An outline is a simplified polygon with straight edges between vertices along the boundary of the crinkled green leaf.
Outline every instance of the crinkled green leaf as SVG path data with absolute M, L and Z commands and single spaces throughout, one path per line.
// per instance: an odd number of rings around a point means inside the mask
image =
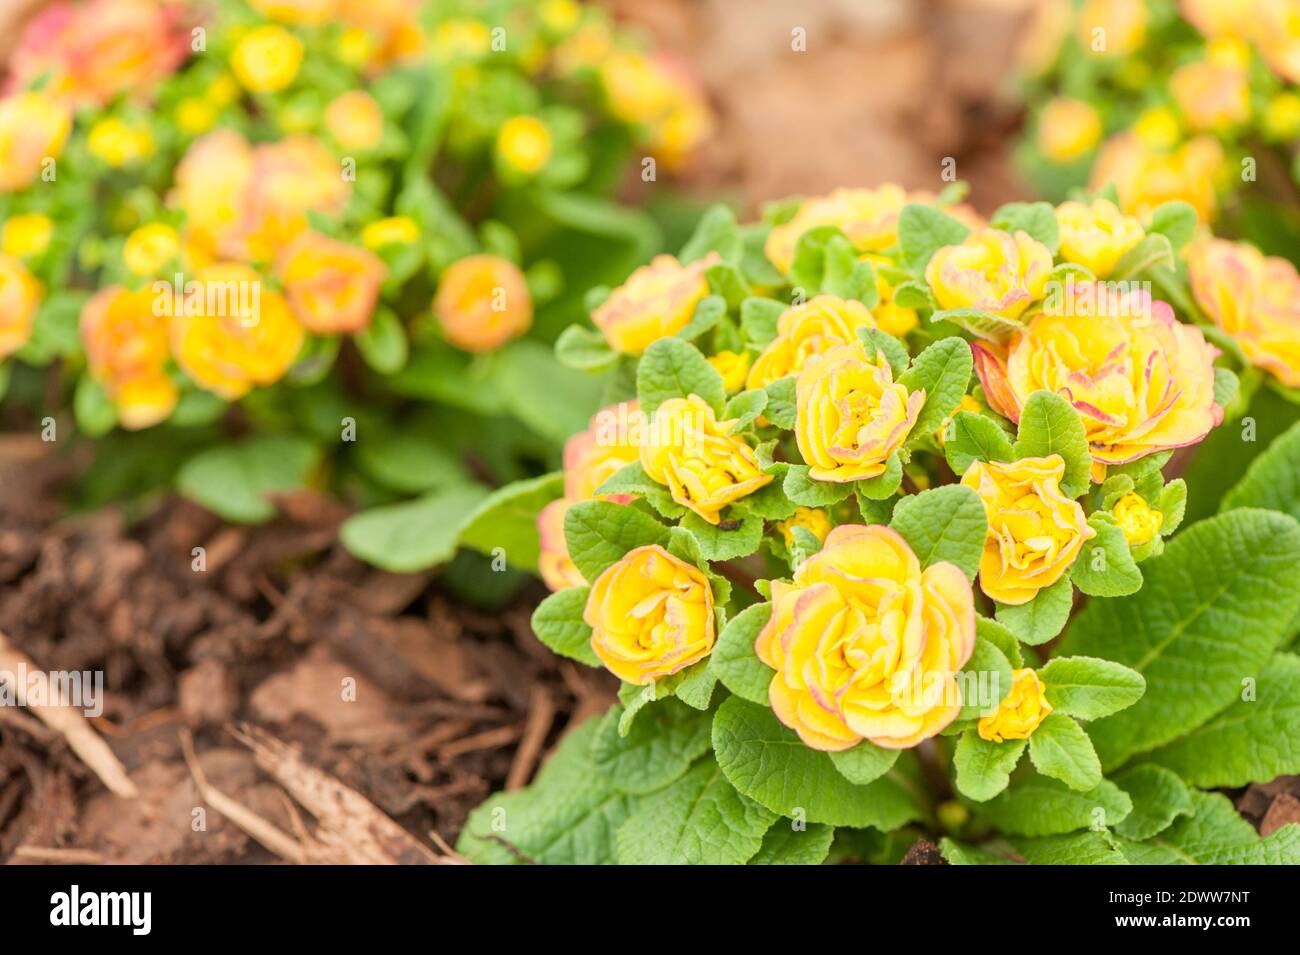
M 1073 602 L 1073 590 L 1068 575 L 1049 587 L 1039 590 L 1033 599 L 1024 604 L 1014 606 L 998 604 L 995 613 L 996 619 L 1015 634 L 1020 641 L 1029 645 L 1039 645 L 1047 642 L 1059 634 L 1069 618 Z
M 600 721 L 592 719 L 567 735 L 559 749 L 542 768 L 535 782 L 525 789 L 494 794 L 470 814 L 456 846 L 458 853 L 479 864 L 607 864 L 615 862 L 615 834 L 628 817 L 638 799 L 616 790 L 596 769 L 590 754 L 592 739 Z
M 726 396 L 721 376 L 708 362 L 702 353 L 690 343 L 677 338 L 663 338 L 652 343 L 640 359 L 637 372 L 637 390 L 642 412 L 651 414 L 665 401 L 697 394 L 718 413 L 722 409 Z
M 1048 701 L 1057 712 L 1084 720 L 1098 719 L 1129 707 L 1140 699 L 1145 689 L 1145 680 L 1139 673 L 1113 661 L 1083 656 L 1055 657 L 1039 671 Z
M 1133 811 L 1114 827 L 1122 837 L 1140 841 L 1151 837 L 1167 829 L 1178 817 L 1191 815 L 1194 811 L 1191 791 L 1176 774 L 1160 766 L 1145 764 L 1126 769 L 1114 778 L 1114 782 L 1130 795 L 1133 803 Z
M 1142 586 L 1142 574 L 1135 562 L 1126 537 L 1112 516 L 1100 511 L 1089 517 L 1088 522 L 1097 535 L 1085 543 L 1073 566 L 1071 578 L 1080 591 L 1091 596 L 1108 597 L 1125 596 L 1137 592 Z
M 974 728 L 965 730 L 958 740 L 953 759 L 956 776 L 955 782 L 960 793 L 977 802 L 983 802 L 993 798 L 1006 789 L 1012 772 L 1017 765 L 1027 745 L 1025 740 L 1008 740 L 998 743 L 984 740 Z
M 1059 651 L 1065 655 L 1085 655 L 1116 661 L 1142 674 L 1148 686 L 1144 695 L 1133 707 L 1094 723 L 1089 729 L 1106 766 L 1115 768 L 1131 756 L 1169 743 L 1208 720 L 1238 698 L 1244 678 L 1257 675 L 1284 637 L 1300 603 L 1300 525 L 1283 513 L 1241 508 L 1195 524 L 1174 537 L 1163 555 L 1144 563 L 1145 586 L 1138 594 L 1123 598 L 1092 601 L 1074 621 Z
M 764 705 L 768 704 L 768 690 L 774 671 L 760 660 L 755 653 L 755 640 L 771 616 L 771 603 L 760 603 L 747 608 L 729 620 L 719 636 L 710 658 L 712 670 L 721 682 L 733 693 L 749 701 Z
M 922 272 L 935 251 L 944 246 L 960 244 L 970 232 L 969 227 L 946 213 L 934 207 L 917 204 L 909 204 L 904 207 L 899 216 L 898 233 L 900 247 L 904 261 L 917 275 Z
M 923 388 L 927 396 L 912 430 L 912 436 L 931 435 L 957 409 L 968 387 L 973 368 L 973 359 L 969 344 L 959 337 L 949 337 L 937 341 L 918 354 L 898 380 L 910 393 Z
M 1167 829 L 1141 843 L 1123 839 L 1121 844 L 1125 854 L 1133 864 L 1177 865 L 1300 865 L 1300 825 L 1287 825 L 1262 840 L 1254 828 L 1237 812 L 1227 797 L 1216 793 L 1192 792 L 1193 815 L 1177 819 Z
M 684 774 L 694 760 L 708 751 L 711 745 L 711 716 L 670 698 L 652 708 L 634 722 L 626 735 L 620 733 L 624 708 L 616 705 L 601 719 L 592 744 L 592 759 L 597 770 L 618 790 L 630 793 L 648 793 L 669 784 Z
M 976 575 L 988 530 L 988 523 L 982 501 L 972 489 L 958 483 L 928 490 L 902 498 L 893 510 L 891 527 L 905 538 L 924 568 L 941 561 L 953 562 L 972 582 Z
M 1061 396 L 1047 391 L 1037 391 L 1032 394 L 1021 411 L 1018 436 L 1014 449 L 1016 458 L 1046 456 L 1057 453 L 1065 460 L 1065 471 L 1059 487 L 1067 497 L 1077 497 L 1088 489 L 1090 478 L 1091 458 L 1083 424 L 1078 412 Z
M 724 514 L 718 524 L 710 524 L 692 511 L 683 516 L 680 526 L 696 537 L 703 559 L 711 561 L 723 561 L 750 555 L 756 551 L 762 539 L 764 522 L 762 518 L 754 515 L 739 513 Z
M 1290 653 L 1279 653 L 1263 667 L 1248 699 L 1244 688 L 1236 701 L 1206 722 L 1150 754 L 1151 760 L 1176 772 L 1190 784 L 1204 788 L 1236 788 L 1255 782 L 1267 782 L 1278 776 L 1300 773 L 1300 658 Z
M 569 507 L 565 514 L 565 536 L 569 555 L 584 578 L 593 583 L 602 572 L 636 547 L 655 544 L 665 547 L 669 540 L 669 529 L 642 511 L 636 508 L 605 501 L 592 500 L 579 502 Z
M 1030 759 L 1039 773 L 1059 780 L 1079 791 L 1090 791 L 1102 781 L 1101 763 L 1089 736 L 1076 721 L 1060 713 L 1053 712 L 1044 719 L 1030 737 Z
M 1005 791 L 978 807 L 977 812 L 1001 831 L 1010 835 L 1045 836 L 1085 829 L 1113 826 L 1122 821 L 1132 810 L 1132 802 L 1128 794 L 1106 779 L 1090 791 L 1077 791 L 1056 780 L 1039 775 L 1028 775 L 1014 781 Z
M 818 481 L 810 477 L 808 467 L 803 465 L 790 465 L 787 469 L 783 485 L 784 491 L 789 500 L 799 506 L 816 507 L 827 507 L 845 499 L 854 491 L 854 485 L 850 483 L 838 483 Z
M 834 827 L 816 824 L 796 828 L 797 822 L 778 819 L 766 833 L 760 851 L 748 861 L 748 865 L 819 865 L 827 859 L 835 833 Z
M 1013 456 L 1011 440 L 1003 429 L 992 419 L 986 416 L 967 411 L 958 411 L 954 417 L 944 444 L 944 452 L 950 467 L 957 476 L 961 477 L 975 460 L 990 462 L 1011 460 Z
M 351 554 L 378 567 L 395 572 L 415 572 L 449 560 L 455 553 L 461 529 L 467 518 L 488 497 L 488 490 L 482 486 L 466 484 L 440 489 L 415 500 L 383 506 L 360 512 L 345 521 L 340 530 L 341 541 Z
M 594 667 L 603 665 L 591 647 L 591 628 L 584 622 L 583 615 L 590 591 L 590 587 L 575 587 L 553 593 L 543 600 L 534 611 L 531 620 L 531 626 L 538 639 L 556 653 Z
M 778 814 L 798 818 L 799 809 L 808 822 L 859 827 L 872 826 L 886 832 L 922 817 L 909 782 L 896 769 L 866 787 L 852 784 L 836 768 L 828 754 L 808 748 L 793 731 L 783 727 L 769 708 L 732 696 L 720 706 L 714 719 L 713 738 L 716 757 L 728 779 L 741 792 Z

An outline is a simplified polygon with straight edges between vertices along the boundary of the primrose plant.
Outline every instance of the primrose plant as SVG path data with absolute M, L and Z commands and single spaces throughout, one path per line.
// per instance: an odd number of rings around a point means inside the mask
M 1069 206 L 1011 203 L 984 222 L 952 191 L 935 197 L 889 185 L 774 205 L 761 223 L 740 227 L 725 208 L 708 213 L 679 257 L 660 255 L 617 287 L 589 295 L 593 327 L 573 326 L 557 342 L 558 357 L 573 368 L 613 376 L 609 406 L 568 442 L 551 501 L 538 512 L 539 572 L 553 591 L 532 616 L 537 637 L 557 653 L 619 678 L 618 704 L 603 717 L 571 729 L 529 789 L 493 796 L 469 818 L 459 850 L 481 862 L 817 863 L 829 860 L 894 861 L 921 836 L 937 841 L 949 863 L 1295 862 L 1300 859 L 1300 828 L 1291 824 L 1264 838 L 1216 790 L 1300 770 L 1300 741 L 1291 718 L 1300 689 L 1300 659 L 1288 652 L 1300 606 L 1300 507 L 1292 477 L 1300 447 L 1296 428 L 1260 457 L 1217 515 L 1178 532 L 1189 489 L 1171 473 L 1205 436 L 1236 414 L 1241 352 L 1211 345 L 1202 315 L 1171 306 L 1189 300 L 1184 254 L 1196 241 L 1194 210 L 1174 202 L 1141 223 L 1100 195 Z

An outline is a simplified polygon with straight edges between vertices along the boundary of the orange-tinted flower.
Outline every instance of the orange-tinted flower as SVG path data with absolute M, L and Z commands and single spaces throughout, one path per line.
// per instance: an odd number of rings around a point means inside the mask
M 320 334 L 351 333 L 365 328 L 370 322 L 386 272 L 386 266 L 375 254 L 363 248 L 338 241 L 308 230 L 300 234 L 282 251 L 277 264 L 277 274 L 284 283 L 287 296 L 296 316 L 308 330 Z
M 158 312 L 154 293 L 148 289 L 130 291 L 118 286 L 110 286 L 100 291 L 87 302 L 81 314 L 80 331 L 91 376 L 101 384 L 116 408 L 119 422 L 128 430 L 142 429 L 166 420 L 177 403 L 179 390 L 166 371 L 169 353 L 167 316 Z

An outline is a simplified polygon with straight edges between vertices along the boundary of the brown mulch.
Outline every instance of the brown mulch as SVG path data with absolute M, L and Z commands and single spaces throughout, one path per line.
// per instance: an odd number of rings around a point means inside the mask
M 501 612 L 475 611 L 441 594 L 434 574 L 400 575 L 377 571 L 353 560 L 336 544 L 337 507 L 304 495 L 285 502 L 288 518 L 256 529 L 230 527 L 185 501 L 164 500 L 130 528 L 116 509 L 60 519 L 51 490 L 69 467 L 39 442 L 8 436 L 0 444 L 0 653 L 7 644 L 45 670 L 104 672 L 104 714 L 89 721 L 123 765 L 139 795 L 129 800 L 113 795 L 61 734 L 23 708 L 0 707 L 0 860 L 201 863 L 295 861 L 443 861 L 469 810 L 495 789 L 525 784 L 566 726 L 610 705 L 615 684 L 602 674 L 561 661 L 535 640 L 527 621 L 542 591 L 531 586 Z M 206 570 L 194 570 L 194 547 L 205 548 Z M 193 765 L 185 756 L 192 736 Z

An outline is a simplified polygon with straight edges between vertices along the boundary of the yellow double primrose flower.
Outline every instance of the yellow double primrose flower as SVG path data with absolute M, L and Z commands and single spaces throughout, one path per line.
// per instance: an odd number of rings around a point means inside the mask
M 861 341 L 838 347 L 810 360 L 800 373 L 796 386 L 796 442 L 814 480 L 842 483 L 877 477 L 883 473 L 892 454 L 902 446 L 915 424 L 925 400 L 924 390 L 910 391 L 894 381 L 888 361 L 869 359 Z
M 963 700 L 955 676 L 971 657 L 975 641 L 975 615 L 972 589 L 959 567 L 943 561 L 924 568 L 900 534 L 883 526 L 842 525 L 830 531 L 821 550 L 798 565 L 791 583 L 772 581 L 772 615 L 755 640 L 756 656 L 775 671 L 768 689 L 774 714 L 812 749 L 843 751 L 865 740 L 890 749 L 910 748 L 942 731 L 959 713 Z
M 777 336 L 767 345 L 749 370 L 745 387 L 752 389 L 762 388 L 786 376 L 799 373 L 811 358 L 857 340 L 858 329 L 877 327 L 872 313 L 860 302 L 823 293 L 804 303 L 790 306 L 777 319 Z
M 310 230 L 300 234 L 282 250 L 277 262 L 277 275 L 284 284 L 285 292 L 297 318 L 310 331 L 319 334 L 354 333 L 368 327 L 379 298 L 380 287 L 388 271 L 382 260 L 369 250 L 332 239 Z
M 1178 322 L 1170 306 L 1137 289 L 1115 293 L 1105 284 L 1080 282 L 1053 308 L 1037 313 L 1024 329 L 1013 334 L 1005 346 L 984 342 L 973 343 L 975 366 L 990 406 L 1005 417 L 1018 422 L 1021 409 L 1035 391 L 1045 390 L 1064 395 L 1081 415 L 1093 460 L 1093 481 L 1103 480 L 1107 466 L 1130 462 L 1153 453 L 1197 443 L 1222 420 L 1223 409 L 1215 403 L 1213 361 L 1218 352 L 1197 327 Z
M 433 304 L 433 312 L 449 342 L 461 349 L 472 352 L 490 352 L 527 331 L 533 320 L 532 299 L 523 273 L 512 262 L 497 256 L 478 253 L 453 262 L 442 273 Z
M 80 319 L 80 332 L 91 377 L 101 385 L 116 408 L 119 423 L 128 430 L 147 428 L 167 420 L 179 399 L 179 390 L 166 371 L 169 355 L 168 315 L 158 307 L 155 295 L 148 287 L 133 292 L 116 285 L 100 291 L 85 304 Z
M 566 441 L 563 453 L 564 495 L 546 506 L 539 515 L 538 526 L 540 545 L 539 570 L 544 582 L 554 591 L 587 583 L 571 560 L 564 535 L 564 515 L 572 504 L 594 498 L 596 490 L 623 467 L 639 459 L 638 443 L 644 428 L 644 417 L 640 412 L 636 400 L 612 405 L 593 416 L 587 429 L 573 435 Z M 622 504 L 633 500 L 633 495 L 603 495 L 604 500 Z
M 753 449 L 743 440 L 729 433 L 733 422 L 718 422 L 708 404 L 697 395 L 667 400 L 657 409 L 649 426 L 649 433 L 639 446 L 640 461 L 650 479 L 668 487 L 674 501 L 688 508 L 710 524 L 719 524 L 722 509 L 771 482 L 774 477 L 761 469 Z
M 1263 369 L 1289 387 L 1300 387 L 1300 276 L 1292 263 L 1279 257 L 1265 256 L 1251 244 L 1206 237 L 1193 243 L 1186 253 L 1192 291 L 1199 306 L 1222 330 L 1232 337 L 1252 364 Z
M 708 294 L 707 269 L 721 260 L 715 251 L 704 257 L 683 266 L 673 255 L 656 255 L 649 264 L 636 269 L 623 285 L 613 290 L 605 301 L 592 312 L 592 320 L 614 350 L 627 354 L 640 355 L 656 340 L 674 335 L 689 323 L 699 302 Z
M 1109 276 L 1123 255 L 1139 244 L 1145 236 L 1145 231 L 1136 218 L 1124 214 L 1115 204 L 1104 198 L 1097 198 L 1088 203 L 1072 200 L 1063 203 L 1055 209 L 1060 239 L 1059 256 L 1064 261 L 1080 265 L 1088 269 L 1099 279 Z
M 981 717 L 977 725 L 978 736 L 987 741 L 999 743 L 1009 740 L 1027 740 L 1053 709 L 1046 698 L 1044 686 L 1037 673 L 1033 669 L 1021 668 L 1013 671 L 1011 688 L 994 713 Z
M 54 225 L 49 217 L 40 213 L 28 213 L 14 216 L 6 220 L 0 230 L 0 252 L 15 259 L 23 259 L 34 258 L 42 254 L 48 247 L 53 235 Z
M 594 581 L 584 611 L 584 620 L 592 629 L 591 647 L 604 665 L 619 678 L 634 685 L 646 685 L 704 659 L 715 645 L 714 601 L 709 581 L 699 568 L 678 558 L 656 544 L 633 549 L 606 570 Z
M 251 29 L 238 40 L 230 58 L 231 69 L 243 87 L 251 93 L 274 93 L 286 89 L 297 77 L 304 55 L 304 46 L 301 40 L 291 32 L 276 24 L 268 24 Z
M 942 247 L 935 252 L 926 268 L 925 277 L 941 309 L 976 309 L 1017 321 L 1031 305 L 1043 298 L 1053 264 L 1052 255 L 1046 246 L 1021 229 L 1013 234 L 990 228 L 973 231 L 959 244 Z
M 772 229 L 765 242 L 765 253 L 770 262 L 783 273 L 788 272 L 792 264 L 797 243 L 804 233 L 817 227 L 832 226 L 841 230 L 857 252 L 878 252 L 897 244 L 898 217 L 906 203 L 927 200 L 928 196 L 911 194 L 896 184 L 888 183 L 875 188 L 840 188 L 825 196 L 807 198 L 798 208 L 792 218 Z
M 47 161 L 56 160 L 60 155 L 72 128 L 72 114 L 67 104 L 39 91 L 23 91 L 0 98 L 0 192 L 18 191 L 32 184 L 43 172 Z
M 1081 505 L 1063 494 L 1058 486 L 1065 473 L 1065 462 L 1059 454 L 1043 457 L 1027 457 L 1010 463 L 973 461 L 960 482 L 976 492 L 984 505 L 989 527 L 980 562 L 979 575 L 981 589 L 994 600 L 1007 605 L 1021 605 L 1033 599 L 1040 590 L 1058 582 L 1074 563 L 1086 542 L 1097 535 L 1088 524 Z
M 1058 164 L 1067 164 L 1079 159 L 1093 150 L 1101 140 L 1104 130 L 1100 116 L 1094 108 L 1082 101 L 1066 97 L 1055 97 L 1045 105 L 1039 117 L 1037 135 L 1038 146 L 1049 159 Z
M 283 296 L 265 287 L 258 273 L 244 264 L 225 263 L 200 269 L 195 277 L 195 287 L 178 303 L 173 303 L 170 321 L 172 353 L 183 370 L 199 386 L 227 400 L 239 399 L 256 386 L 269 385 L 280 379 L 296 359 L 305 338 L 304 330 Z
M 7 254 L 0 254 L 0 361 L 22 348 L 30 338 L 33 329 L 35 317 L 43 295 L 43 286 L 32 275 L 20 260 Z
M 1131 546 L 1138 547 L 1152 540 L 1160 531 L 1164 521 L 1164 515 L 1160 510 L 1153 508 L 1136 492 L 1129 492 L 1121 497 L 1113 506 L 1112 512 L 1126 539 Z

